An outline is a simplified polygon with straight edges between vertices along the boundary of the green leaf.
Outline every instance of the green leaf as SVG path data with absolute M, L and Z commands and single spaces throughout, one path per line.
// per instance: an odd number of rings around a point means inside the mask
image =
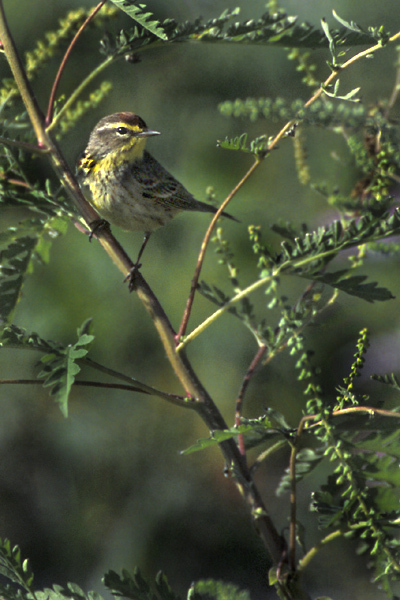
M 231 139 L 227 138 L 223 141 L 218 141 L 216 146 L 224 149 L 236 151 L 241 151 L 245 153 L 250 153 L 256 156 L 263 157 L 267 151 L 268 143 L 268 137 L 265 135 L 260 136 L 251 141 L 249 146 L 247 143 L 247 134 L 243 133 L 242 135 Z
M 380 127 L 381 117 L 377 114 L 371 115 L 363 104 L 345 101 L 353 98 L 353 91 L 343 97 L 344 101 L 337 97 L 337 89 L 334 95 L 328 89 L 328 95 L 335 97 L 334 101 L 327 98 L 317 100 L 308 107 L 304 107 L 304 100 L 300 98 L 288 101 L 287 99 L 262 97 L 258 98 L 249 97 L 244 99 L 239 98 L 233 101 L 226 101 L 218 105 L 219 112 L 226 117 L 245 118 L 253 122 L 258 119 L 277 120 L 291 120 L 315 126 L 326 127 L 344 126 L 359 130 L 366 125 Z
M 35 261 L 48 262 L 50 249 L 53 242 L 59 235 L 65 232 L 68 222 L 63 218 L 54 218 L 46 219 L 40 218 L 23 220 L 18 227 L 12 227 L 5 231 L 0 233 L 0 320 L 9 321 L 21 295 L 22 288 L 26 275 L 32 272 Z
M 165 41 L 168 39 L 164 30 L 159 26 L 161 22 L 151 19 L 152 13 L 143 11 L 147 8 L 145 4 L 139 4 L 138 6 L 135 0 L 111 0 L 118 8 L 124 12 L 142 27 L 155 36 Z
M 37 600 L 103 600 L 102 596 L 96 592 L 90 592 L 86 593 L 76 584 L 72 583 L 68 583 L 67 586 L 63 587 L 59 585 L 54 585 L 53 588 L 46 588 L 42 591 L 35 591 L 34 599 Z
M 355 88 L 346 94 L 344 95 L 339 95 L 338 92 L 339 84 L 339 80 L 337 80 L 334 91 L 333 93 L 328 91 L 328 87 L 322 86 L 323 91 L 326 96 L 334 98 L 338 100 L 349 101 L 349 102 L 360 103 L 362 99 L 358 98 L 355 98 L 361 88 L 359 87 Z
M 60 410 L 66 418 L 68 415 L 68 398 L 76 377 L 81 370 L 76 361 L 85 357 L 89 351 L 89 347 L 95 337 L 89 334 L 90 329 L 91 319 L 88 319 L 78 330 L 78 341 L 73 345 L 69 345 L 65 348 L 58 349 L 47 354 L 42 357 L 41 361 L 43 368 L 37 377 L 44 378 L 43 387 L 51 387 L 51 395 L 60 406 Z
M 150 586 L 141 574 L 140 570 L 136 567 L 132 575 L 127 570 L 122 570 L 122 576 L 111 570 L 106 573 L 103 579 L 103 583 L 111 592 L 114 596 L 127 598 L 131 600 L 178 600 L 178 597 L 173 594 L 164 575 L 160 573 L 157 576 L 156 587 L 159 594 L 159 598 L 152 592 Z
M 400 392 L 400 383 L 397 377 L 392 373 L 391 375 L 387 374 L 383 375 L 373 374 L 371 375 L 371 379 L 372 379 L 380 383 L 381 383 L 392 386 L 395 389 Z
M 381 287 L 375 282 L 364 283 L 368 277 L 361 275 L 346 277 L 348 270 L 342 270 L 333 273 L 317 274 L 305 274 L 304 276 L 325 284 L 327 284 L 346 293 L 360 298 L 369 302 L 380 301 L 384 301 L 394 299 L 394 297 L 388 289 Z
M 2 575 L 12 582 L 18 584 L 27 591 L 31 591 L 31 587 L 33 582 L 33 574 L 30 568 L 29 562 L 26 560 L 22 560 L 20 548 L 17 546 L 12 547 L 10 542 L 8 539 L 0 540 L 0 574 Z
M 249 425 L 241 425 L 232 429 L 224 430 L 217 430 L 211 433 L 211 436 L 208 438 L 201 438 L 194 444 L 180 453 L 183 455 L 187 455 L 198 451 L 203 450 L 211 446 L 214 446 L 234 437 L 235 437 L 240 433 L 245 433 L 253 430 L 253 426 Z
M 272 435 L 276 435 L 276 429 L 272 428 L 271 422 L 268 416 L 264 415 L 257 419 L 243 419 L 244 423 L 226 430 L 216 430 L 212 432 L 209 438 L 200 438 L 196 443 L 185 450 L 181 451 L 182 455 L 190 454 L 197 451 L 219 444 L 240 434 L 245 434 L 246 448 L 251 448 L 256 446 L 267 438 L 270 439 Z
M 358 25 L 354 22 L 353 21 L 349 22 L 342 18 L 338 16 L 338 15 L 334 9 L 333 8 L 332 13 L 335 19 L 342 25 L 346 28 L 352 31 L 354 31 L 358 33 L 365 33 L 365 31 Z
M 31 260 L 32 254 L 37 242 L 35 238 L 25 236 L 17 238 L 13 241 L 0 252 L 0 260 L 1 264 L 0 271 L 0 317 L 3 321 L 7 321 L 13 312 L 19 300 L 25 275 L 28 269 Z
M 35 333 L 28 334 L 24 329 L 20 328 L 13 324 L 11 324 L 3 329 L 2 335 L 0 341 L 0 347 L 27 348 L 37 350 L 43 352 L 55 351 L 56 352 L 62 350 L 63 346 L 54 342 L 48 341 L 45 340 Z
M 146 8 L 145 5 L 135 5 L 134 1 L 112 0 L 116 5 L 128 14 L 142 26 L 119 32 L 113 40 L 110 35 L 106 35 L 101 42 L 101 50 L 107 55 L 129 55 L 162 39 L 170 42 L 262 44 L 276 45 L 294 48 L 307 48 L 326 47 L 329 42 L 323 32 L 307 23 L 298 23 L 297 17 L 289 15 L 282 10 L 266 12 L 258 19 L 247 19 L 242 22 L 234 22 L 227 27 L 227 23 L 239 14 L 239 9 L 226 10 L 218 17 L 204 21 L 200 19 L 178 23 L 172 19 L 166 19 L 161 23 L 151 20 L 151 13 L 140 12 Z M 371 34 L 343 29 L 329 32 L 334 44 L 343 46 L 344 42 L 349 46 L 370 44 L 373 38 Z
M 334 65 L 332 66 L 336 66 L 336 48 L 335 41 L 331 33 L 328 25 L 325 19 L 321 19 L 321 26 L 324 33 L 328 41 L 329 47 Z
M 199 580 L 193 584 L 191 589 L 194 593 L 196 600 L 219 600 L 250 600 L 250 593 L 246 590 L 242 590 L 236 585 L 212 579 L 207 580 Z
M 292 433 L 293 432 L 293 428 L 289 425 L 284 415 L 277 410 L 269 407 L 265 409 L 265 413 L 268 418 L 271 419 L 277 423 L 282 430 L 283 431 L 288 433 Z
M 231 139 L 227 138 L 223 141 L 217 141 L 217 147 L 224 149 L 236 151 L 241 151 L 246 153 L 250 153 L 250 149 L 247 145 L 247 135 L 248 134 L 244 133 L 237 137 Z
M 180 600 L 180 597 L 173 592 L 170 586 L 167 578 L 165 574 L 161 571 L 159 571 L 156 576 L 155 583 L 155 587 L 157 594 L 158 598 L 162 600 Z
M 298 452 L 296 458 L 295 473 L 297 483 L 300 481 L 306 476 L 314 470 L 320 463 L 324 457 L 324 452 L 325 448 L 319 448 L 315 449 L 311 448 L 303 448 Z M 291 487 L 291 479 L 289 469 L 288 467 L 282 477 L 276 490 L 276 495 L 280 496 L 290 491 Z
M 35 333 L 29 334 L 24 330 L 14 325 L 6 326 L 3 331 L 0 343 L 0 347 L 9 347 L 34 349 L 45 353 L 40 362 L 43 367 L 38 376 L 44 379 L 44 387 L 51 387 L 51 394 L 59 404 L 64 417 L 68 416 L 68 397 L 76 376 L 81 371 L 77 361 L 85 357 L 94 338 L 90 333 L 91 319 L 87 319 L 78 330 L 78 339 L 76 343 L 65 347 L 55 342 L 45 340 Z

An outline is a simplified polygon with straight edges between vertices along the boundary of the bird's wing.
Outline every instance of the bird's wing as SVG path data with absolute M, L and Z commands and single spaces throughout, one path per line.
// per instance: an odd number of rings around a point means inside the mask
M 149 196 L 158 203 L 175 208 L 178 210 L 196 210 L 206 212 L 215 212 L 214 207 L 198 201 L 190 194 L 182 184 L 178 181 L 155 159 L 147 152 L 144 152 L 143 161 L 135 163 L 132 167 L 132 173 L 136 180 L 142 187 L 142 193 Z

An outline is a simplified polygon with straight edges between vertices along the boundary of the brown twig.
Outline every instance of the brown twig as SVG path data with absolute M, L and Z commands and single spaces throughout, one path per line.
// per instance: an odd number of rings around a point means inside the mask
M 238 426 L 241 424 L 241 418 L 242 414 L 244 397 L 248 386 L 267 349 L 266 345 L 260 346 L 251 363 L 243 379 L 236 402 L 235 411 L 235 425 Z M 246 456 L 246 452 L 243 434 L 238 434 L 238 446 L 240 452 L 245 459 Z
M 55 99 L 60 80 L 68 60 L 79 38 L 88 25 L 106 2 L 106 0 L 102 0 L 93 10 L 78 30 L 71 42 L 61 62 L 53 84 L 49 100 L 46 118 L 45 119 L 45 123 L 46 127 L 50 125 L 53 118 Z
M 289 538 L 289 545 L 288 556 L 289 568 L 292 573 L 294 573 L 296 569 L 296 540 L 297 518 L 296 514 L 297 506 L 296 483 L 296 460 L 298 448 L 298 441 L 303 431 L 306 422 L 304 418 L 300 422 L 296 434 L 296 438 L 292 446 L 289 469 L 291 486 L 290 497 L 290 515 Z
M 153 389 L 149 391 L 131 384 L 110 383 L 91 381 L 78 381 L 74 381 L 74 386 L 93 387 L 108 389 L 116 389 L 139 393 L 143 393 L 149 395 L 153 395 L 160 396 L 164 399 L 169 400 L 175 403 L 175 401 L 181 402 L 185 400 L 183 397 L 178 395 L 166 393 Z M 0 379 L 0 385 L 43 385 L 43 380 L 35 379 Z

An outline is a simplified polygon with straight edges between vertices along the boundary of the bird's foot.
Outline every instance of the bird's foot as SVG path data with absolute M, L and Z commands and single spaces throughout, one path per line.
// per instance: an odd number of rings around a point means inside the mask
M 135 285 L 135 280 L 139 272 L 141 265 L 141 263 L 136 262 L 133 266 L 127 275 L 124 279 L 124 284 L 127 280 L 128 282 L 128 287 L 130 292 L 134 291 Z
M 111 231 L 109 222 L 107 220 L 103 219 L 98 219 L 93 221 L 88 225 L 90 226 L 89 241 L 91 242 L 92 238 L 102 231 Z

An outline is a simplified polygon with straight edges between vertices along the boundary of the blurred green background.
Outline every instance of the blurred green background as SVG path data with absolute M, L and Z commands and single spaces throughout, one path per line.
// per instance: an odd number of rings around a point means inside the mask
M 250 588 L 253 599 L 270 597 L 266 591 L 268 559 L 233 483 L 223 477 L 223 461 L 218 449 L 183 457 L 178 453 L 208 432 L 196 416 L 157 399 L 117 391 L 73 389 L 68 420 L 64 419 L 41 387 L 1 387 L 0 535 L 18 544 L 31 560 L 39 586 L 74 581 L 86 589 L 104 591 L 99 580 L 106 570 L 139 567 L 152 578 L 159 569 L 164 570 L 175 590 L 183 594 L 193 579 L 215 577 Z M 101 116 L 122 110 L 134 111 L 162 135 L 150 141 L 147 148 L 199 199 L 206 200 L 206 186 L 213 186 L 219 204 L 250 166 L 252 158 L 216 148 L 216 140 L 248 132 L 251 137 L 278 132 L 280 122 L 262 121 L 251 124 L 222 117 L 217 110 L 218 103 L 239 97 L 308 98 L 310 94 L 285 49 L 262 46 L 203 46 L 178 45 L 143 52 L 139 64 L 115 63 L 103 76 L 114 85 L 109 97 L 60 143 L 72 165 L 85 146 L 90 131 Z M 182 393 L 148 317 L 135 295 L 129 296 L 118 271 L 96 241 L 91 243 L 71 225 L 66 236 L 54 242 L 49 266 L 38 267 L 26 283 L 14 322 L 49 339 L 74 343 L 77 326 L 92 316 L 96 338 L 92 353 L 93 359 L 166 391 Z M 336 215 L 316 193 L 298 183 L 291 141 L 285 140 L 234 199 L 229 209 L 242 223 L 224 222 L 224 230 L 237 254 L 243 286 L 256 277 L 247 240 L 247 225 L 261 224 L 269 242 L 278 249 L 279 237 L 269 233 L 269 225 L 281 219 L 315 227 L 331 221 Z M 335 397 L 335 388 L 348 373 L 359 329 L 369 327 L 372 346 L 360 385 L 370 394 L 388 393 L 368 380 L 368 373 L 400 370 L 398 300 L 371 305 L 345 295 L 306 332 L 307 347 L 317 350 L 322 382 L 328 396 Z M 179 325 L 199 247 L 209 220 L 206 215 L 189 214 L 180 217 L 152 237 L 143 259 L 143 274 L 160 299 L 175 328 Z M 256 348 L 252 338 L 229 314 L 206 331 L 188 350 L 192 364 L 231 425 L 236 394 Z M 364 560 L 353 555 L 354 547 L 337 542 L 321 554 L 310 568 L 307 584 L 312 593 L 348 599 L 350 579 L 353 598 L 376 598 Z M 245 414 L 256 417 L 267 405 L 278 409 L 296 426 L 305 400 L 294 370 L 295 359 L 284 353 L 256 376 L 249 389 Z M 331 10 L 364 26 L 384 24 L 392 34 L 400 27 L 398 0 L 352 0 L 308 2 L 292 0 L 281 7 L 316 25 L 323 16 L 334 26 Z M 73 8 L 94 6 L 95 2 L 4 0 L 10 26 L 21 52 L 31 49 L 35 40 L 56 27 L 58 19 Z M 319 129 L 306 131 L 311 177 L 347 193 L 358 178 L 342 138 Z M 388 96 L 394 86 L 396 49 L 386 48 L 371 60 L 358 63 L 342 77 L 343 92 L 359 85 L 366 106 Z M 218 16 L 223 9 L 241 5 L 241 19 L 259 17 L 266 5 L 261 0 L 149 2 L 148 7 L 159 18 L 189 19 Z M 65 72 L 60 92 L 68 95 L 102 58 L 96 49 L 104 31 L 92 29 L 81 39 Z M 257 480 L 279 528 L 288 526 L 289 498 L 276 499 L 273 491 L 288 462 L 288 451 L 283 451 L 260 470 Z M 1 377 L 34 378 L 38 356 L 7 350 L 0 354 Z M 398 260 L 376 256 L 369 259 L 363 271 L 399 296 Z M 300 520 L 308 527 L 307 546 L 318 540 L 317 528 L 308 510 L 310 491 L 318 485 L 318 471 L 299 488 Z M 34 84 L 40 104 L 44 108 L 58 63 L 56 58 Z M 211 248 L 202 274 L 210 284 L 225 275 Z M 114 234 L 134 258 L 143 237 L 115 229 Z M 198 295 L 190 324 L 191 329 L 214 309 Z M 313 53 L 321 80 L 328 76 L 327 50 Z M 301 282 L 283 281 L 282 290 L 294 302 L 302 289 Z M 122 13 L 108 27 L 113 33 L 132 24 Z M 0 64 L 1 77 L 10 76 L 4 58 Z M 256 301 L 263 310 L 262 292 Z M 266 312 L 273 325 L 276 314 Z M 84 379 L 97 378 L 87 370 Z

